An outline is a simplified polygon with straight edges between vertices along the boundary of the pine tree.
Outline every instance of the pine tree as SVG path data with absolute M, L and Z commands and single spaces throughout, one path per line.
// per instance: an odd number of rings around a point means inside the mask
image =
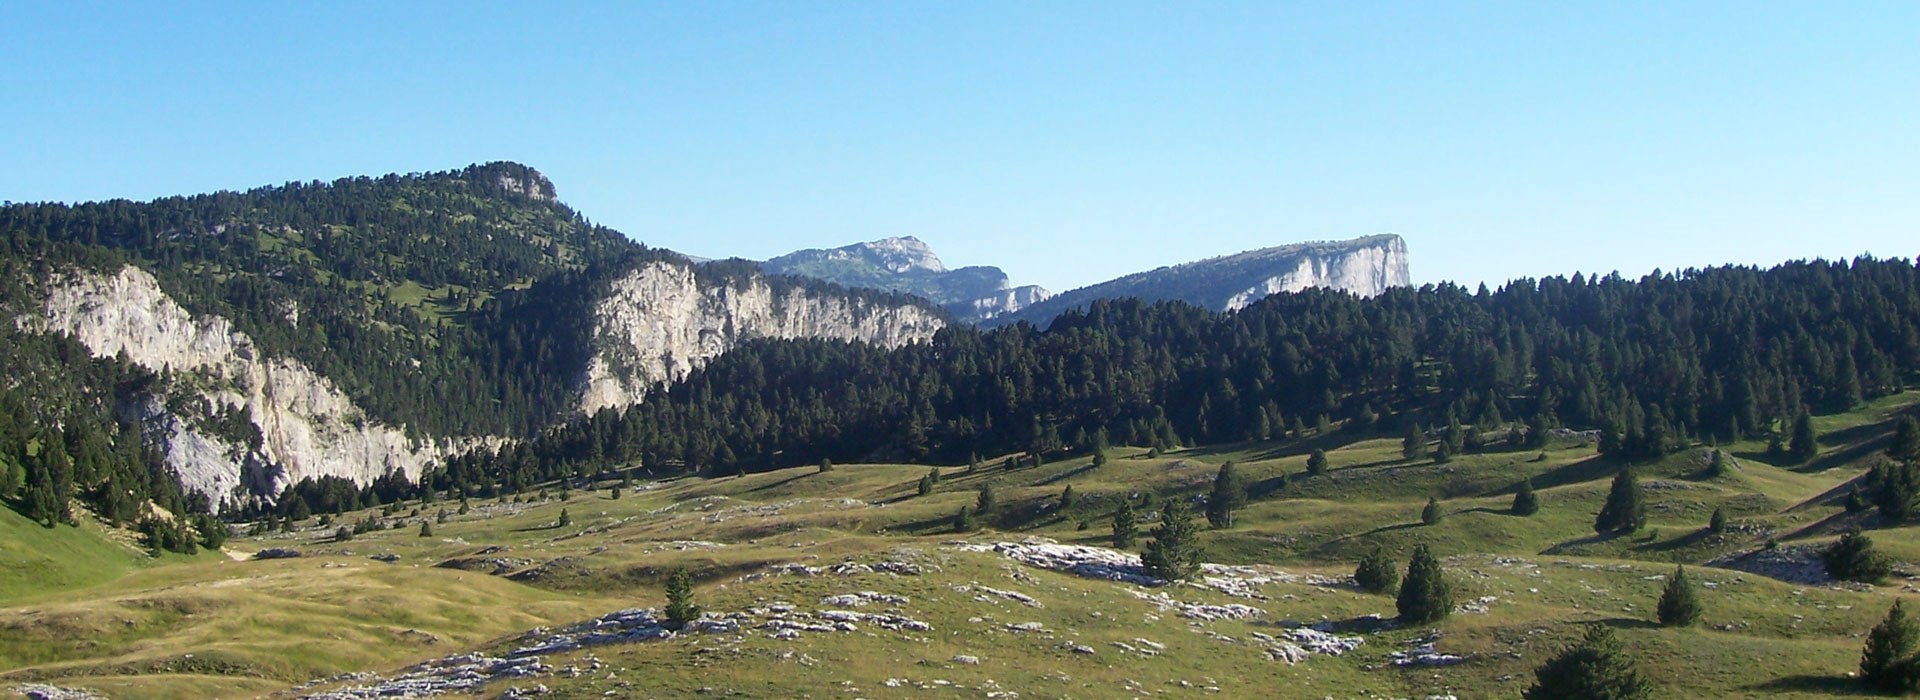
M 1063 490 L 1059 497 L 1058 504 L 1058 508 L 1063 511 L 1073 506 L 1075 502 L 1075 496 L 1072 485 L 1067 485 Z
M 1712 454 L 1709 469 L 1710 476 L 1716 478 L 1727 476 L 1731 470 L 1730 460 L 1725 451 L 1716 449 Z
M 1510 509 L 1513 514 L 1521 516 L 1530 516 L 1538 512 L 1540 506 L 1538 497 L 1531 483 L 1531 479 L 1524 480 L 1517 490 Z
M 1107 453 L 1109 449 L 1108 438 L 1106 431 L 1102 429 L 1095 432 L 1092 445 L 1092 465 L 1096 467 L 1104 466 L 1108 460 Z
M 1669 579 L 1658 602 L 1657 608 L 1659 623 L 1666 627 L 1685 627 L 1694 625 L 1700 618 L 1702 610 L 1698 592 L 1693 582 L 1687 575 L 1683 566 L 1679 566 Z
M 1130 499 L 1122 498 L 1120 504 L 1113 517 L 1112 526 L 1113 539 L 1112 544 L 1115 549 L 1131 549 L 1137 537 L 1137 524 L 1135 515 Z
M 834 470 L 834 466 L 831 460 L 827 458 L 822 458 L 818 464 L 817 473 L 826 473 Z
M 692 579 L 686 568 L 678 568 L 670 575 L 666 583 L 665 590 L 667 601 L 664 612 L 666 620 L 672 628 L 679 629 L 688 622 L 699 618 L 702 610 L 692 602 Z
M 1415 459 L 1423 453 L 1426 441 L 1417 424 L 1408 419 L 1402 442 L 1402 450 L 1403 458 L 1409 460 Z
M 917 487 L 917 494 L 923 497 L 933 494 L 936 482 L 934 473 L 930 470 L 928 474 L 923 475 L 918 482 Z
M 1327 471 L 1329 464 L 1327 456 L 1323 449 L 1316 448 L 1310 454 L 1306 464 L 1307 473 L 1316 476 L 1323 474 Z
M 568 509 L 564 508 L 563 509 L 557 521 L 557 527 L 562 527 L 562 528 L 570 526 L 573 522 Z
M 997 505 L 997 499 L 993 485 L 989 482 L 982 485 L 978 492 L 975 509 L 982 516 L 988 516 L 994 511 Z
M 1523 695 L 1524 700 L 1645 700 L 1652 697 L 1653 684 L 1640 675 L 1630 655 L 1626 654 L 1608 626 L 1599 624 L 1590 625 L 1581 643 L 1565 650 L 1535 670 L 1536 682 Z
M 971 533 L 978 529 L 978 525 L 975 517 L 971 509 L 963 504 L 958 511 L 954 519 L 954 531 L 957 533 Z
M 1816 436 L 1811 420 L 1810 415 L 1803 413 L 1795 421 L 1792 435 L 1788 448 L 1787 456 L 1794 464 L 1803 464 L 1812 459 L 1818 452 Z
M 1728 517 L 1722 507 L 1716 507 L 1710 518 L 1709 527 L 1709 531 L 1714 534 L 1723 534 L 1726 530 L 1728 526 Z
M 1636 475 L 1631 467 L 1625 467 L 1615 477 L 1607 500 L 1596 519 L 1594 527 L 1596 533 L 1602 534 L 1613 533 L 1628 534 L 1638 530 L 1646 524 L 1644 496 Z
M 1169 581 L 1183 580 L 1198 572 L 1201 554 L 1197 540 L 1197 534 L 1187 507 L 1179 499 L 1168 499 L 1161 513 L 1161 521 L 1142 554 L 1142 563 L 1148 574 Z
M 1244 505 L 1246 498 L 1244 486 L 1236 476 L 1233 462 L 1229 461 L 1222 464 L 1217 473 L 1207 500 L 1206 516 L 1211 526 L 1217 529 L 1232 528 L 1234 521 L 1234 511 Z
M 424 538 L 433 536 L 432 522 L 423 520 L 419 532 L 418 536 Z
M 1438 444 L 1433 455 L 1433 461 L 1438 464 L 1447 464 L 1451 462 L 1456 450 L 1453 446 L 1451 441 L 1443 439 Z
M 1912 416 L 1904 416 L 1898 422 L 1886 452 L 1889 457 L 1895 460 L 1911 462 L 1920 461 L 1920 421 Z
M 1871 539 L 1856 528 L 1848 532 L 1823 551 L 1821 556 L 1829 574 L 1836 579 L 1870 583 L 1878 583 L 1891 573 L 1891 566 L 1887 559 L 1877 552 Z
M 1901 692 L 1912 682 L 1909 660 L 1920 645 L 1920 626 L 1908 618 L 1903 600 L 1896 600 L 1884 619 L 1871 630 L 1864 645 L 1860 665 L 1860 678 L 1869 687 L 1886 692 Z
M 1357 585 L 1363 590 L 1372 593 L 1383 594 L 1396 592 L 1399 582 L 1399 573 L 1393 560 L 1385 555 L 1381 547 L 1375 547 L 1371 552 L 1362 558 L 1357 567 L 1354 576 Z
M 1425 544 L 1416 545 L 1398 593 L 1396 607 L 1401 621 L 1410 624 L 1429 624 L 1445 618 L 1451 614 L 1453 607 L 1452 590 L 1437 559 Z
M 1443 519 L 1443 514 L 1441 508 L 1436 499 L 1430 497 L 1423 509 L 1421 515 L 1421 520 L 1424 525 L 1434 525 L 1439 523 Z

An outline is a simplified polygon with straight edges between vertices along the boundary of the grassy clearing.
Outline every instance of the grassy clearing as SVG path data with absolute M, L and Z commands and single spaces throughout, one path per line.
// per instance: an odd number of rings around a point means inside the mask
M 893 697 L 978 694 L 1015 689 L 1024 697 L 1421 697 L 1516 698 L 1537 666 L 1587 624 L 1611 624 L 1666 697 L 1814 698 L 1849 693 L 1862 635 L 1906 589 L 1801 587 L 1731 570 L 1697 569 L 1708 611 L 1697 629 L 1664 631 L 1648 624 L 1659 589 L 1674 566 L 1781 542 L 1821 542 L 1866 517 L 1843 514 L 1837 497 L 1866 467 L 1894 415 L 1920 402 L 1911 392 L 1842 416 L 1820 417 L 1823 455 L 1807 465 L 1774 464 L 1759 441 L 1731 445 L 1735 470 L 1710 478 L 1703 448 L 1637 467 L 1647 488 L 1650 528 L 1626 537 L 1595 537 L 1590 526 L 1616 468 L 1579 443 L 1462 455 L 1446 465 L 1401 458 L 1398 438 L 1327 436 L 1331 472 L 1304 477 L 1305 443 L 1252 444 L 1147 457 L 1142 449 L 1117 448 L 1105 467 L 1072 457 L 1025 469 L 944 467 L 934 495 L 916 496 L 922 465 L 844 465 L 824 474 L 810 466 L 742 477 L 673 480 L 613 497 L 607 487 L 573 490 L 568 500 L 484 501 L 419 537 L 419 523 L 458 504 L 430 503 L 395 528 L 334 544 L 329 527 L 231 542 L 236 553 L 291 546 L 308 554 L 300 559 L 238 562 L 211 556 L 149 560 L 91 527 L 45 530 L 0 511 L 0 666 L 0 683 L 34 680 L 95 688 L 122 697 L 251 697 L 338 672 L 387 669 L 470 649 L 501 649 L 526 628 L 567 623 L 623 607 L 661 605 L 660 584 L 675 567 L 695 573 L 700 604 L 717 612 L 785 601 L 811 610 L 823 596 L 867 589 L 910 597 L 900 612 L 934 625 L 927 635 L 868 630 L 795 639 L 694 637 L 662 643 L 597 648 L 556 663 L 603 661 L 602 670 L 571 678 L 541 678 L 557 698 L 636 697 Z M 1292 572 L 1343 575 L 1374 546 L 1402 559 L 1416 542 L 1442 552 L 1462 600 L 1492 597 L 1484 613 L 1461 613 L 1439 625 L 1441 651 L 1468 656 L 1467 665 L 1413 670 L 1394 669 L 1388 657 L 1428 629 L 1369 630 L 1358 652 L 1291 665 L 1268 660 L 1251 636 L 1322 619 L 1355 630 L 1365 615 L 1392 615 L 1393 600 L 1337 586 L 1271 584 L 1252 602 L 1190 587 L 1170 591 L 1182 601 L 1256 604 L 1266 616 L 1196 625 L 1139 598 L 1131 586 L 1030 569 L 992 555 L 956 551 L 946 542 L 1045 536 L 1068 542 L 1105 545 L 1111 510 L 1129 494 L 1196 497 L 1225 460 L 1237 460 L 1256 494 L 1233 529 L 1201 534 L 1212 562 L 1276 564 Z M 777 562 L 829 563 L 908 559 L 925 564 L 926 574 L 747 578 Z M 1003 504 L 982 533 L 954 535 L 951 520 L 989 482 Z M 1901 561 L 1920 561 L 1920 536 L 1903 527 L 1873 531 L 1882 549 Z M 1534 481 L 1543 509 L 1527 519 L 1507 513 L 1514 485 Z M 1043 601 L 1038 609 L 955 589 L 978 584 L 1020 591 Z M 1725 508 L 1737 526 L 1722 536 L 1703 531 L 1714 508 Z M 1144 638 L 1168 647 L 1149 659 L 1115 645 Z M 1446 517 L 1432 526 L 1419 524 L 1428 497 L 1440 498 Z M 1008 631 L 1017 622 L 1039 622 L 1047 633 Z M 1056 504 L 1069 484 L 1078 498 L 1069 509 Z

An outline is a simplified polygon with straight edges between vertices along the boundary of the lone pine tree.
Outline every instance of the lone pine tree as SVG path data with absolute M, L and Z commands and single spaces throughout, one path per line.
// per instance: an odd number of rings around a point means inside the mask
M 1699 593 L 1693 582 L 1687 575 L 1683 566 L 1678 566 L 1668 581 L 1658 602 L 1657 609 L 1659 623 L 1666 627 L 1687 627 L 1697 623 L 1702 613 L 1702 608 L 1699 598 Z
M 1244 486 L 1236 476 L 1233 462 L 1229 461 L 1222 464 L 1217 473 L 1207 500 L 1206 515 L 1209 522 L 1215 529 L 1225 529 L 1233 526 L 1235 511 L 1245 504 L 1246 498 Z
M 1122 498 L 1120 504 L 1113 517 L 1112 526 L 1112 546 L 1117 549 L 1131 549 L 1137 537 L 1137 524 L 1135 514 L 1130 499 Z
M 1634 470 L 1630 467 L 1625 467 L 1614 477 L 1608 497 L 1594 524 L 1595 532 L 1601 534 L 1613 533 L 1628 534 L 1643 528 L 1646 520 L 1644 495 Z
M 1381 547 L 1376 547 L 1361 559 L 1356 569 L 1354 576 L 1356 583 L 1361 589 L 1371 593 L 1382 594 L 1395 592 L 1399 584 L 1399 573 L 1393 560 L 1385 555 Z
M 1531 516 L 1539 511 L 1539 501 L 1532 485 L 1531 479 L 1523 480 L 1516 493 L 1510 509 L 1514 515 L 1525 516 Z
M 1451 588 L 1437 559 L 1425 544 L 1415 546 L 1407 571 L 1399 590 L 1396 605 L 1400 620 L 1410 624 L 1427 624 L 1446 618 L 1454 608 Z
M 1178 499 L 1168 499 L 1162 509 L 1161 521 L 1142 554 L 1142 564 L 1150 575 L 1169 581 L 1186 580 L 1199 570 L 1201 553 L 1197 541 L 1197 533 L 1186 504 Z
M 664 614 L 670 625 L 675 629 L 682 627 L 689 621 L 696 619 L 701 615 L 701 609 L 692 602 L 692 579 L 686 568 L 678 568 L 669 577 L 664 588 L 667 598 Z
M 1903 600 L 1896 600 L 1883 620 L 1871 630 L 1863 647 L 1859 678 L 1869 687 L 1885 692 L 1898 692 L 1904 690 L 1916 679 L 1912 677 L 1913 656 L 1916 646 L 1920 644 L 1920 627 L 1908 617 Z
M 1631 657 L 1625 653 L 1609 627 L 1602 624 L 1589 625 L 1582 640 L 1536 669 L 1536 681 L 1523 695 L 1524 700 L 1645 700 L 1651 697 L 1653 685 L 1639 673 Z

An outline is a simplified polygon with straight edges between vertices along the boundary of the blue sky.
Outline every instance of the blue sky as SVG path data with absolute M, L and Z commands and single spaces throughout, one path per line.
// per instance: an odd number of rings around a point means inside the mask
M 1730 262 L 1768 264 L 1803 257 L 1914 256 L 1920 245 L 1920 3 L 1477 2 L 1173 4 L 1030 2 L 160 3 L 0 2 L 0 200 L 135 199 L 350 175 L 441 170 L 502 158 L 539 167 L 582 214 L 648 243 L 700 255 L 757 257 L 894 235 L 919 235 L 952 265 L 999 264 L 1019 282 L 1068 289 L 1140 269 L 1276 244 L 1394 232 L 1408 238 L 1416 281 L 1500 282 L 1515 277 L 1618 270 L 1627 275 Z

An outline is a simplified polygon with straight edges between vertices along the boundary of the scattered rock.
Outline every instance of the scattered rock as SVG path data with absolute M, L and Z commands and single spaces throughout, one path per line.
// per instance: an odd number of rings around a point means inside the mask
M 297 558 L 303 556 L 302 552 L 293 549 L 285 548 L 268 548 L 255 553 L 251 558 L 254 560 L 269 560 L 276 559 Z

